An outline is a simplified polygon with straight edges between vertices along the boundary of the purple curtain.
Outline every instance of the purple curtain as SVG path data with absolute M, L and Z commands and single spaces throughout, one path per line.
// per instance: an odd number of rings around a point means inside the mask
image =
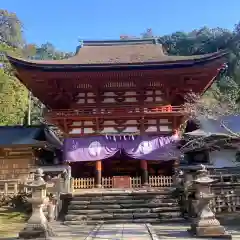
M 109 158 L 113 156 L 118 152 L 124 152 L 128 156 L 132 158 L 138 159 L 153 160 L 164 160 L 162 161 L 172 160 L 180 157 L 180 151 L 177 149 L 176 144 L 178 142 L 178 138 L 176 136 L 162 137 L 138 136 L 93 136 L 89 137 L 69 138 L 64 140 L 64 150 L 65 160 L 70 162 L 87 161 L 94 161 Z

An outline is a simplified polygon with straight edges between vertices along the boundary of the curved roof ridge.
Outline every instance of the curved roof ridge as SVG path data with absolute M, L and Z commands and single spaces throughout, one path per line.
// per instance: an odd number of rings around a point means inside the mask
M 102 49 L 102 47 L 92 46 L 88 46 L 84 47 L 74 56 L 66 59 L 58 60 L 28 60 L 21 58 L 8 55 L 7 56 L 9 60 L 13 65 L 17 64 L 33 66 L 45 67 L 49 65 L 59 67 L 63 66 L 86 67 L 105 67 L 109 66 L 142 65 L 146 64 L 149 65 L 158 65 L 184 63 L 194 63 L 206 61 L 212 61 L 219 58 L 223 58 L 229 52 L 224 50 L 211 53 L 199 55 L 185 56 L 180 56 L 166 55 L 161 47 L 158 47 L 162 44 L 152 45 L 144 44 L 146 45 L 134 46 L 130 46 L 124 45 L 116 52 L 109 52 L 109 50 L 114 50 L 114 46 L 111 46 L 106 49 Z
M 137 39 L 131 38 L 133 39 L 128 39 L 110 40 L 82 40 L 83 47 L 86 46 L 108 46 L 125 45 L 131 45 L 140 44 L 138 45 L 145 44 L 161 44 L 160 40 L 157 38 L 151 38 L 141 39 Z

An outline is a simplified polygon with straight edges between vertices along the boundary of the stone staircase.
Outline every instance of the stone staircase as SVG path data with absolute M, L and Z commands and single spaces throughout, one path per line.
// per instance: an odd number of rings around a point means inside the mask
M 173 188 L 165 188 L 163 189 L 133 190 L 105 190 L 101 192 L 90 192 L 79 194 L 74 194 L 70 200 L 67 209 L 67 213 L 64 220 L 65 224 L 72 225 L 108 223 L 148 223 L 175 222 L 184 221 L 180 214 L 180 209 L 177 200 L 172 197 Z

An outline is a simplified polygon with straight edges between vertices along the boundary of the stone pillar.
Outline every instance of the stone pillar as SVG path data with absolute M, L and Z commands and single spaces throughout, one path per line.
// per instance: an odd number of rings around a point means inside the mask
M 53 195 L 49 197 L 49 202 L 47 206 L 47 218 L 49 222 L 51 222 L 55 220 L 56 220 L 56 208 L 57 200 L 55 195 Z
M 26 239 L 37 239 L 39 238 L 44 239 L 48 239 L 51 237 L 55 236 L 55 235 L 46 218 L 43 212 L 43 207 L 46 203 L 47 205 L 46 190 L 47 186 L 46 183 L 42 177 L 43 175 L 43 170 L 41 169 L 37 169 L 35 174 L 34 177 L 34 181 L 29 184 L 27 184 L 24 186 L 32 189 L 32 198 L 28 199 L 28 200 L 32 205 L 32 214 L 28 221 L 26 226 L 19 234 L 19 238 Z
M 102 178 L 102 162 L 101 160 L 97 160 L 96 162 L 96 166 L 95 179 L 95 184 L 96 188 L 101 188 L 102 186 L 101 182 Z
M 210 201 L 214 198 L 214 194 L 211 193 L 210 184 L 216 180 L 211 179 L 205 167 L 202 164 L 202 169 L 197 171 L 197 174 L 195 180 L 193 180 L 193 186 L 196 190 L 195 191 L 195 201 L 196 205 L 195 205 L 197 216 L 193 220 L 191 225 L 191 229 L 189 229 L 189 232 L 198 237 L 213 238 L 211 237 L 227 238 L 231 239 L 231 235 L 227 234 L 224 227 L 220 223 L 216 218 L 209 205 Z
M 62 173 L 62 177 L 64 181 L 64 183 L 61 190 L 60 191 L 60 192 L 64 192 L 69 193 L 71 192 L 71 166 L 67 165 L 63 172 Z
M 172 175 L 173 173 L 172 179 L 173 177 L 173 185 L 176 186 L 178 185 L 179 169 L 178 170 L 180 161 L 178 160 L 174 160 L 173 164 L 173 168 L 172 171 L 173 169 Z
M 142 178 L 142 184 L 143 186 L 147 186 L 149 185 L 148 174 L 148 169 L 147 160 L 140 160 L 141 167 L 142 173 L 141 180 Z
M 68 165 L 67 170 L 68 174 L 67 179 L 66 185 L 67 183 L 67 193 L 70 193 L 71 191 L 71 177 L 72 179 L 71 167 L 72 166 Z

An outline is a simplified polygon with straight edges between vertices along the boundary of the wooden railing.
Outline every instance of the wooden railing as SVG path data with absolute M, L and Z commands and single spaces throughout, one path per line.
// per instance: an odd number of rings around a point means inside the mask
M 223 173 L 221 172 L 216 174 L 212 174 L 211 177 L 217 180 L 217 182 L 212 184 L 211 188 L 213 193 L 215 194 L 215 198 L 211 201 L 211 206 L 214 212 L 218 214 L 232 213 L 236 212 L 240 212 L 240 174 L 234 172 L 230 173 Z
M 149 179 L 149 183 L 150 187 L 167 187 L 172 186 L 173 182 L 172 176 L 150 176 Z M 73 178 L 72 181 L 72 189 L 90 189 L 95 187 L 95 185 L 94 178 Z M 138 188 L 142 187 L 141 177 L 131 177 L 130 180 L 131 188 Z M 102 177 L 102 184 L 103 188 L 112 188 L 113 186 L 113 182 L 112 177 Z
M 131 187 L 134 188 L 140 188 L 142 186 L 141 183 L 141 177 L 132 177 L 130 178 L 131 182 Z
M 0 180 L 0 194 L 7 195 L 13 195 L 17 194 L 20 190 L 20 181 L 17 179 L 13 179 L 11 180 Z
M 215 198 L 211 201 L 211 204 L 210 204 L 214 212 L 220 214 L 220 213 L 224 213 L 239 212 L 240 210 L 240 198 L 239 193 L 233 190 L 229 191 L 230 190 L 222 190 L 222 194 L 215 194 Z
M 82 107 L 81 109 L 71 110 L 73 109 L 65 110 L 67 109 L 51 110 L 45 110 L 45 114 L 47 117 L 56 118 L 61 118 L 79 116 L 88 116 L 90 115 L 96 117 L 106 115 L 104 116 L 119 115 L 142 115 L 165 113 L 177 113 L 181 114 L 185 110 L 180 106 L 148 106 L 144 107 L 140 106 L 131 106 L 127 105 L 129 106 L 113 107 L 108 107 L 106 106 L 98 108 L 94 107 Z
M 112 178 L 110 177 L 103 177 L 102 180 L 102 184 L 103 188 L 112 188 L 113 184 Z
M 72 182 L 73 186 L 73 189 L 89 189 L 94 187 L 94 178 L 74 178 Z
M 222 220 L 227 220 L 228 216 L 231 218 L 231 214 L 235 218 L 240 212 L 240 181 L 239 166 L 238 168 L 220 169 L 210 169 L 210 177 L 216 180 L 211 186 L 211 192 L 214 193 L 214 198 L 210 202 L 210 207 L 217 215 Z M 182 213 L 190 218 L 196 216 L 197 212 L 195 202 L 190 196 L 192 196 L 196 189 L 193 188 L 190 181 L 186 183 L 182 178 L 181 184 L 184 184 L 180 188 L 182 192 L 180 195 L 180 200 L 182 209 Z
M 24 182 L 23 182 L 19 179 L 11 179 L 9 180 L 0 180 L 0 194 L 3 195 L 15 195 L 21 192 L 22 193 L 28 193 L 32 191 L 28 188 L 24 186 Z
M 150 187 L 168 187 L 172 186 L 173 182 L 172 176 L 150 176 L 149 179 L 149 183 Z

